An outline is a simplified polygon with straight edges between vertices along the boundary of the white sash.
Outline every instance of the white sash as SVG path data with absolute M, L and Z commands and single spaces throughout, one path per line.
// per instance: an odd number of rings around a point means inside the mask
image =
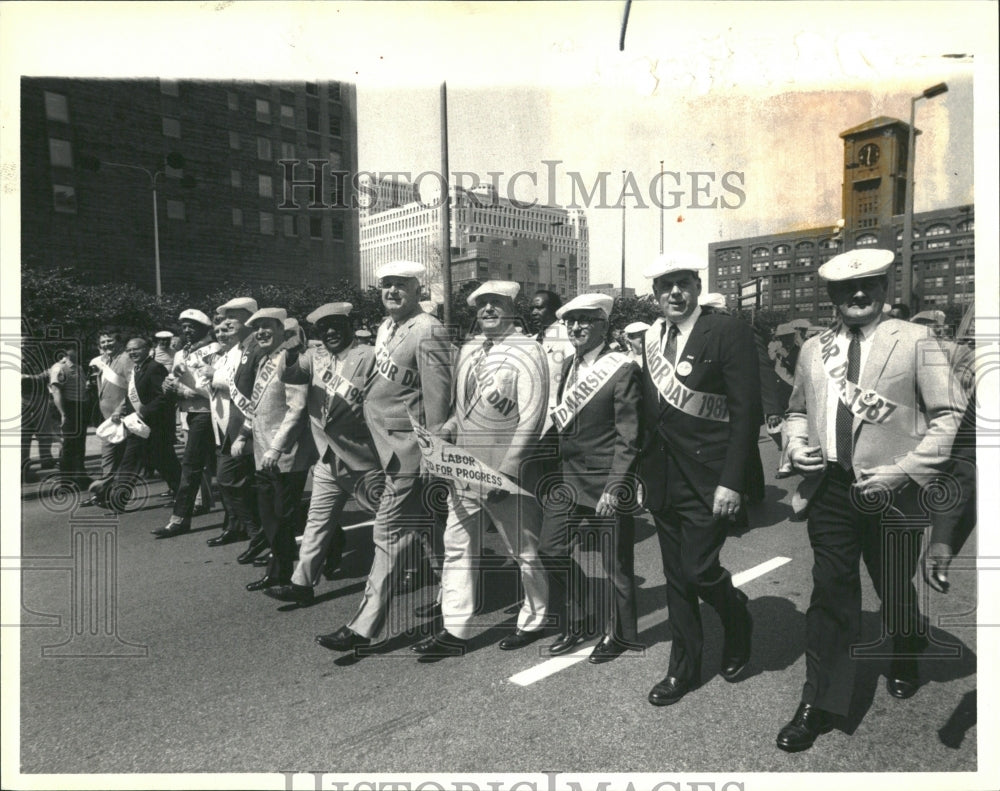
M 189 368 L 199 368 L 203 366 L 206 357 L 221 350 L 221 346 L 218 342 L 213 342 L 197 349 L 187 353 L 181 361 L 181 365 Z
M 139 398 L 135 384 L 135 369 L 133 368 L 129 378 L 127 390 L 128 397 L 136 414 L 139 414 L 142 403 Z
M 90 365 L 99 369 L 104 380 L 108 383 L 123 389 L 127 388 L 127 382 L 104 361 L 100 355 L 91 360 Z
M 448 479 L 469 487 L 478 485 L 487 490 L 498 488 L 513 494 L 530 496 L 530 493 L 520 487 L 504 475 L 484 463 L 468 451 L 438 438 L 421 426 L 413 423 L 414 432 L 422 454 L 422 468 L 429 474 Z
M 325 426 L 329 415 L 332 410 L 332 405 L 335 399 L 340 399 L 344 401 L 354 415 L 360 417 L 362 413 L 363 401 L 363 391 L 349 380 L 332 370 L 333 357 L 329 356 L 326 369 L 320 377 L 325 387 L 325 397 L 322 412 L 321 425 Z
M 270 381 L 273 377 L 277 368 L 279 358 L 282 354 L 277 353 L 268 356 L 258 369 L 250 399 L 248 417 L 252 418 L 257 408 Z
M 882 424 L 895 412 L 899 411 L 904 418 L 902 425 L 913 425 L 912 420 L 911 409 L 900 405 L 882 396 L 874 390 L 861 388 L 847 379 L 848 360 L 846 354 L 846 350 L 842 350 L 838 335 L 839 325 L 835 325 L 819 335 L 820 351 L 823 368 L 837 388 L 840 401 L 856 416 L 867 423 Z
M 417 389 L 420 385 L 419 373 L 415 370 L 399 364 L 394 360 L 384 345 L 378 345 L 375 352 L 377 372 L 387 380 L 403 387 Z
M 618 352 L 611 352 L 599 358 L 582 379 L 576 382 L 572 388 L 564 392 L 563 399 L 551 412 L 552 421 L 559 431 L 564 431 L 568 425 L 575 417 L 607 384 L 619 369 L 631 362 L 628 356 Z
M 729 411 L 727 397 L 722 394 L 705 393 L 693 390 L 675 378 L 675 368 L 666 358 L 660 348 L 660 329 L 663 320 L 659 319 L 647 332 L 645 346 L 649 374 L 654 385 L 667 404 L 693 417 L 720 422 L 729 423 Z

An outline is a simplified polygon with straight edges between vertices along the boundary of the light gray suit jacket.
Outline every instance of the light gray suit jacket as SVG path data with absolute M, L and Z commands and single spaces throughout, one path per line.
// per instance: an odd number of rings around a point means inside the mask
M 316 450 L 308 428 L 308 418 L 306 410 L 307 385 L 287 384 L 281 380 L 285 367 L 285 350 L 277 352 L 277 367 L 265 386 L 255 407 L 252 420 L 248 419 L 240 433 L 246 432 L 248 425 L 252 431 L 255 464 L 259 470 L 264 455 L 270 448 L 282 452 L 277 465 L 282 473 L 307 470 L 316 459 Z M 267 357 L 262 357 L 257 373 L 266 363 Z

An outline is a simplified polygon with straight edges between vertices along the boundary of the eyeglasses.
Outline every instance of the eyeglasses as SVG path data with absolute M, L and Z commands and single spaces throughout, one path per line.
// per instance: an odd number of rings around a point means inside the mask
M 570 327 L 575 324 L 585 328 L 592 326 L 593 324 L 603 322 L 604 318 L 588 317 L 576 317 L 564 319 L 565 326 Z
M 137 347 L 131 346 L 126 348 L 126 352 L 145 352 L 147 349 L 147 347 Z

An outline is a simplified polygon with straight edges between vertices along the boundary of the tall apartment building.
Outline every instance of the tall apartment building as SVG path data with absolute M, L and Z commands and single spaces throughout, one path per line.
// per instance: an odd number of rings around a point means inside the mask
M 524 293 L 547 288 L 569 298 L 579 294 L 589 278 L 589 231 L 583 210 L 542 206 L 523 206 L 499 196 L 490 184 L 471 190 L 452 188 L 450 237 L 453 289 L 471 280 L 504 279 L 519 282 Z M 362 286 L 375 285 L 374 270 L 383 263 L 399 259 L 416 260 L 428 266 L 430 282 L 439 281 L 441 254 L 441 212 L 437 201 L 422 202 L 413 185 L 384 179 L 365 181 L 362 176 L 360 217 Z
M 888 300 L 910 302 L 901 295 L 903 226 L 910 125 L 892 118 L 878 117 L 840 133 L 844 141 L 843 187 L 843 227 L 833 220 L 826 226 L 724 241 L 709 244 L 709 290 L 725 294 L 731 307 L 737 306 L 740 283 L 755 279 L 760 281 L 762 307 L 789 311 L 793 317 L 827 322 L 832 315 L 832 306 L 815 269 L 840 252 L 866 246 L 894 249 L 897 255 Z M 966 205 L 914 214 L 912 252 L 914 291 L 921 309 L 973 303 L 975 266 L 974 206 Z
M 163 292 L 206 290 L 230 282 L 301 284 L 305 281 L 359 280 L 357 210 L 333 205 L 355 205 L 351 195 L 310 197 L 306 188 L 286 186 L 285 179 L 310 180 L 316 171 L 305 160 L 323 160 L 331 171 L 357 170 L 357 115 L 355 86 L 336 82 L 277 82 L 24 78 L 21 87 L 22 267 L 70 266 L 98 282 L 127 281 L 153 292 L 158 245 Z M 169 168 L 164 159 L 177 153 L 183 158 L 183 168 Z M 301 161 L 294 170 L 278 164 L 281 159 Z M 157 211 L 154 225 L 154 184 Z

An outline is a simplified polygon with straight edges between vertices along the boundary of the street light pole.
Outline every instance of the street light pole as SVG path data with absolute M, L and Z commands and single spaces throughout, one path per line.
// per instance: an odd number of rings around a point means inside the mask
M 553 278 L 553 253 L 555 228 L 565 224 L 563 220 L 549 221 L 550 230 L 549 249 L 549 267 L 548 278 L 549 276 L 548 288 L 554 290 L 555 284 Z
M 901 293 L 898 301 L 905 302 L 915 313 L 919 307 L 913 303 L 913 267 L 912 262 L 914 203 L 915 145 L 917 131 L 915 127 L 915 111 L 917 100 L 933 98 L 948 91 L 947 83 L 940 83 L 924 90 L 921 94 L 911 98 L 906 179 L 906 195 L 903 230 Z
M 157 298 L 162 295 L 159 245 L 158 218 L 156 180 L 157 173 L 152 178 L 153 217 L 154 239 L 155 271 L 155 291 Z

